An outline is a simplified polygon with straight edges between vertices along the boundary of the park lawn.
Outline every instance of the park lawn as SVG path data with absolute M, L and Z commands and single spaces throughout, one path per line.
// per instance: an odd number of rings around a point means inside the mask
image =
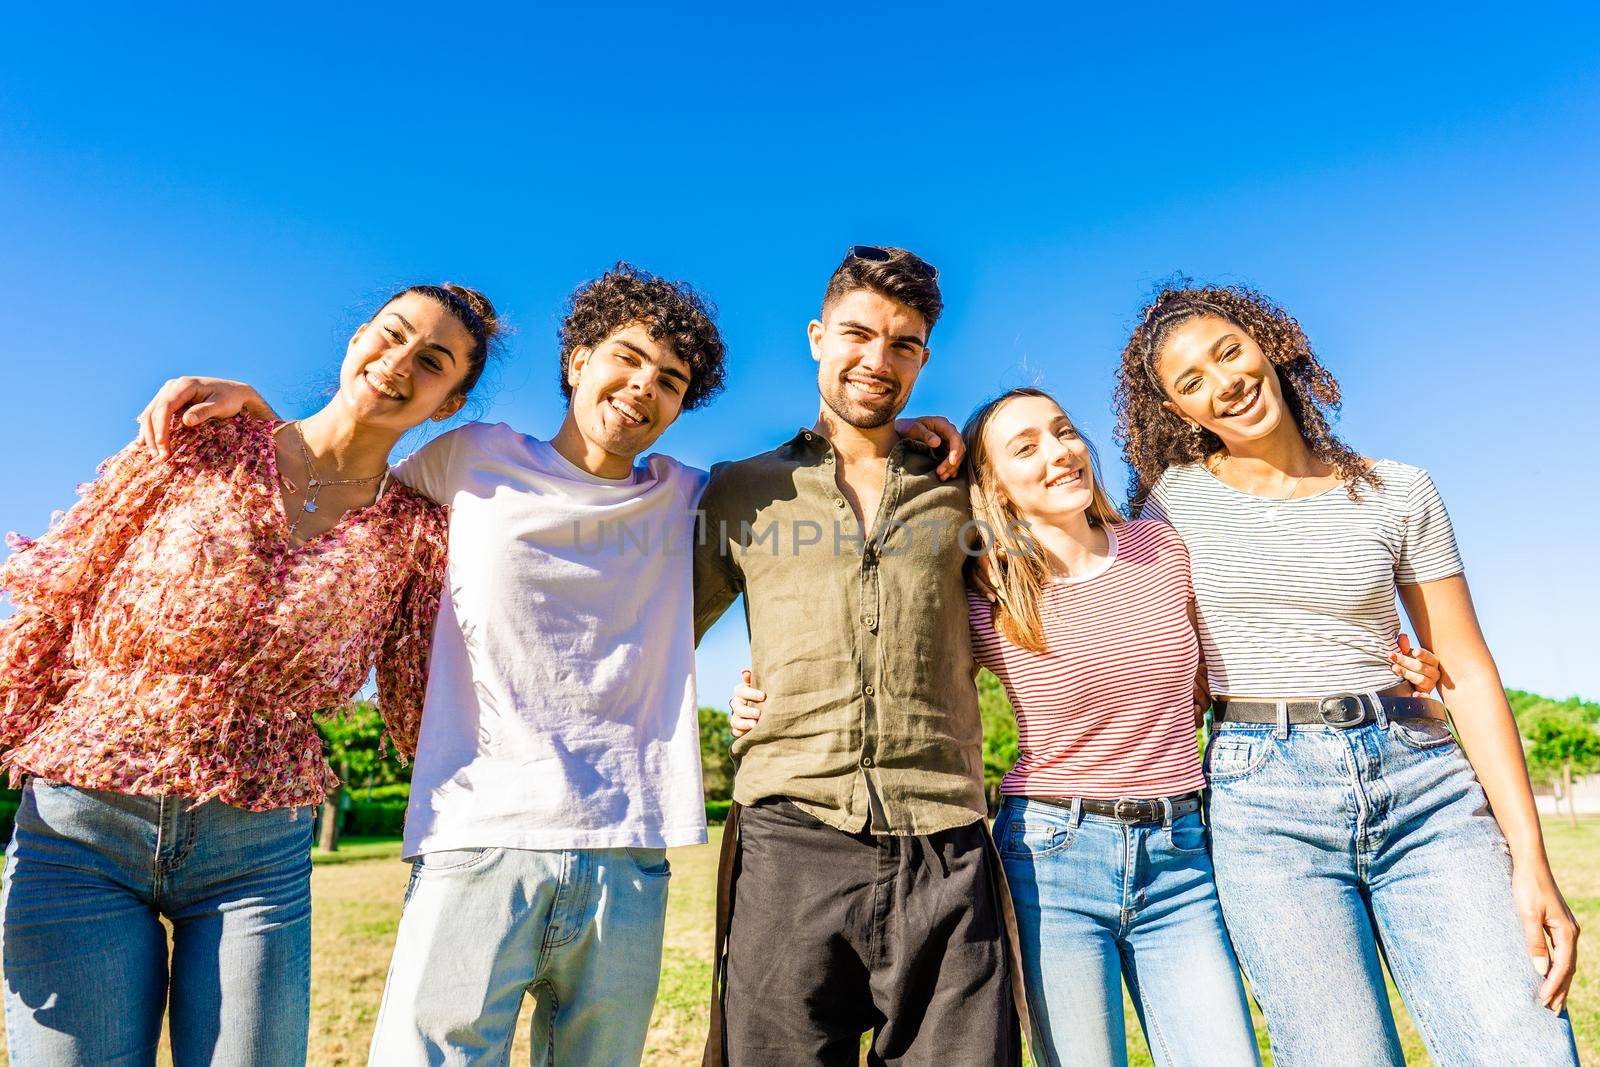
M 409 866 L 399 861 L 398 841 L 351 840 L 336 854 L 316 857 L 314 875 L 312 1024 L 309 1063 L 318 1067 L 363 1064 L 380 1000 Z M 704 1036 L 714 902 L 714 874 L 720 830 L 713 828 L 711 844 L 670 851 L 673 870 L 661 986 L 651 1027 L 646 1063 L 661 1066 L 698 1063 Z M 1583 929 L 1600 932 L 1600 817 L 1587 817 L 1575 831 L 1563 820 L 1546 820 L 1545 831 L 1554 869 Z M 1582 1060 L 1600 1056 L 1600 977 L 1593 966 L 1581 969 L 1570 1000 Z M 1420 1038 L 1391 990 L 1409 1063 L 1428 1063 Z M 1131 1064 L 1151 1064 L 1132 1010 L 1127 1008 Z M 510 1062 L 529 1062 L 526 1014 Z M 1257 1027 L 1265 1049 L 1265 1030 Z

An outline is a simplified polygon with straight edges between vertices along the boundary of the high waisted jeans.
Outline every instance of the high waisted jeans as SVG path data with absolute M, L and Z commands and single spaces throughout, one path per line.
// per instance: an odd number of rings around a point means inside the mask
M 248 812 L 213 801 L 196 806 L 188 800 L 124 795 L 33 779 L 24 791 L 5 867 L 3 900 L 3 964 L 7 1039 L 12 1063 L 24 1067 L 130 1067 L 154 1064 L 164 1009 L 170 1009 L 171 1048 L 175 1066 L 303 1067 L 309 1023 L 311 809 Z M 170 955 L 162 916 L 173 925 Z
M 1380 950 L 1435 1063 L 1443 1066 L 1529 1064 L 1553 1067 L 1577 1062 L 1569 1021 L 1543 1007 L 1535 996 L 1542 979 L 1532 966 L 1512 896 L 1509 852 L 1472 769 L 1445 725 L 1429 720 L 1405 719 L 1348 729 L 1223 723 L 1207 747 L 1213 856 L 1222 907 L 1241 961 L 1268 1023 L 1275 1061 L 1281 1067 L 1332 1064 L 1401 1066 L 1402 1056 L 1380 966 Z
M 1043 1067 L 1119 1067 L 1127 1062 L 1121 985 L 1126 980 L 1156 1064 L 1166 1067 L 1247 1067 L 1258 1062 L 1254 1032 L 1237 965 L 1219 910 L 1201 817 L 1197 812 L 1170 822 L 1132 824 L 1017 796 L 1006 800 L 993 828 L 1017 914 L 1029 1008 L 1034 1025 L 1033 1055 Z

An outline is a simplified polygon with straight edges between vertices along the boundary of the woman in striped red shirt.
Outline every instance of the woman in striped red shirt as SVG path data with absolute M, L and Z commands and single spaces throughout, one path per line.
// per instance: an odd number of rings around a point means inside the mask
M 1017 715 L 1020 757 L 1001 785 L 1005 798 L 994 829 L 1017 915 L 1036 1057 L 1042 1064 L 1126 1064 L 1122 985 L 1125 978 L 1153 1055 L 1159 1064 L 1247 1064 L 1259 1062 L 1252 1022 L 1214 887 L 1199 794 L 1204 782 L 1195 733 L 1198 644 L 1194 627 L 1188 554 L 1181 538 L 1165 523 L 1123 520 L 1101 486 L 1093 450 L 1053 398 L 1037 389 L 1016 389 L 979 408 L 964 430 L 975 519 L 989 532 L 995 604 L 975 594 L 968 599 L 974 659 L 1003 682 Z

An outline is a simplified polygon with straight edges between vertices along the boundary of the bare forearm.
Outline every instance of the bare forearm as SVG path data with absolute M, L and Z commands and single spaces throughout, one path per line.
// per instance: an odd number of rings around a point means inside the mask
M 1519 734 L 1493 662 L 1451 672 L 1448 685 L 1440 688 L 1464 747 L 1517 863 L 1548 864 Z

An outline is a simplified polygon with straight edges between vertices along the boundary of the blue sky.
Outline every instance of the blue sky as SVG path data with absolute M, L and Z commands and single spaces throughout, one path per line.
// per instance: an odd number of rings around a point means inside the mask
M 36 534 L 96 464 L 133 434 L 132 417 L 166 376 L 198 371 L 252 380 L 287 414 L 308 414 L 334 375 L 344 340 L 376 298 L 403 281 L 452 279 L 485 288 L 519 328 L 481 412 L 543 436 L 560 422 L 554 335 L 565 293 L 618 258 L 694 282 L 717 300 L 732 353 L 728 392 L 670 429 L 660 447 L 701 466 L 769 448 L 815 416 L 814 371 L 802 335 L 830 268 L 852 242 L 907 244 L 941 267 L 948 307 L 911 407 L 961 419 L 986 395 L 1022 382 L 1052 388 L 1098 442 L 1120 489 L 1110 412 L 1111 371 L 1135 314 L 1155 281 L 1174 272 L 1259 286 L 1296 313 L 1347 391 L 1341 430 L 1361 451 L 1429 467 L 1451 508 L 1485 629 L 1509 685 L 1600 698 L 1594 369 L 1600 322 L 1600 17 L 1579 6 L 1275 9 L 1093 11 L 1081 6 L 810 5 L 777 11 L 612 5 L 594 12 L 388 5 L 361 12 L 334 5 L 183 16 L 154 7 L 10 12 L 0 88 L 0 286 L 10 394 L 0 429 L 0 528 Z M 744 652 L 737 608 L 701 647 L 702 700 L 722 703 Z

